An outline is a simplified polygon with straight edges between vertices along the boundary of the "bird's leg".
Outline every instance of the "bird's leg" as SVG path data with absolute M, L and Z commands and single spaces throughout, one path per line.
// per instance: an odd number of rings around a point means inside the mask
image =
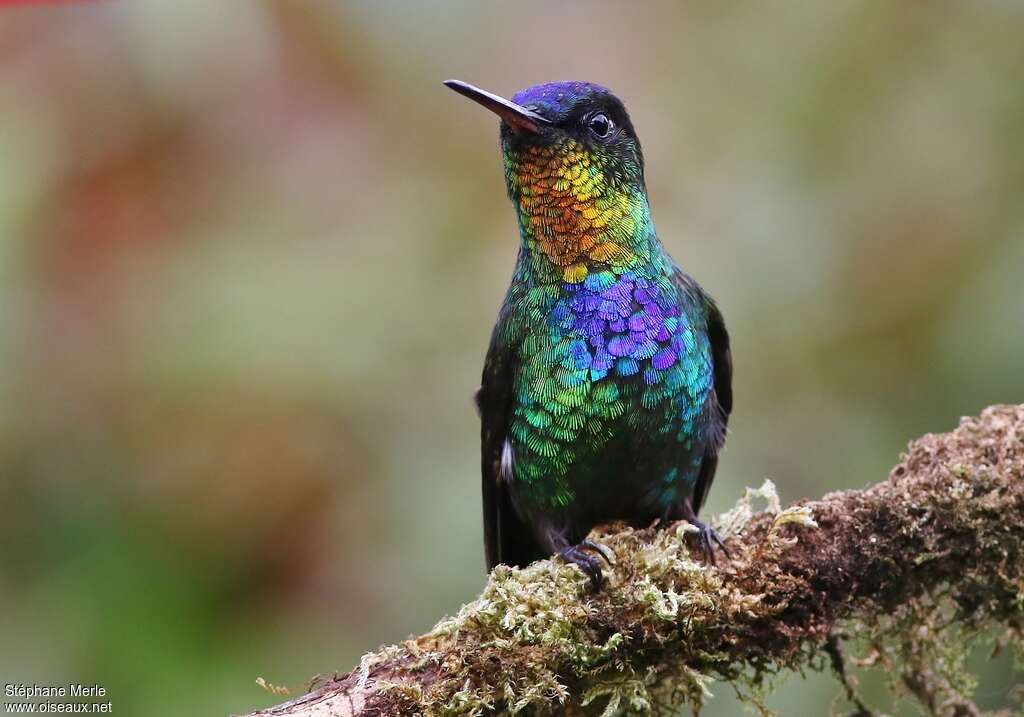
M 696 537 L 699 549 L 709 564 L 716 565 L 714 550 L 715 546 L 721 549 L 728 559 L 732 557 L 723 540 L 711 526 L 697 519 L 696 514 L 691 505 L 689 500 L 685 500 L 682 506 L 682 515 L 685 520 L 697 528 Z

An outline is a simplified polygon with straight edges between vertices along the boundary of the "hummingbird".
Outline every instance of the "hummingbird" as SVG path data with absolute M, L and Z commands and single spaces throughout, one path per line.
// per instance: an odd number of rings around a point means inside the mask
M 555 554 L 581 569 L 597 588 L 602 582 L 603 548 L 586 537 L 595 526 L 618 520 L 637 527 L 683 519 L 695 526 L 699 550 L 713 563 L 715 546 L 726 547 L 714 530 L 697 519 L 714 477 L 732 406 L 731 353 L 723 317 L 713 300 L 667 253 L 651 221 L 640 142 L 622 101 L 604 87 L 580 80 L 535 85 L 506 99 L 461 81 L 448 79 L 444 84 L 500 117 L 500 141 L 507 192 L 515 211 L 521 242 L 511 282 L 494 327 L 475 399 L 481 422 L 483 519 L 487 570 L 500 563 L 518 567 Z

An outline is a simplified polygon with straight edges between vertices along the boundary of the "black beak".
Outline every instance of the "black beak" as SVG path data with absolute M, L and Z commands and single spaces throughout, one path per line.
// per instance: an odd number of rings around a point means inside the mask
M 458 93 L 476 102 L 498 115 L 514 132 L 525 131 L 533 133 L 539 133 L 542 127 L 552 124 L 549 120 L 534 112 L 491 93 L 459 80 L 450 79 L 443 82 L 446 86 Z

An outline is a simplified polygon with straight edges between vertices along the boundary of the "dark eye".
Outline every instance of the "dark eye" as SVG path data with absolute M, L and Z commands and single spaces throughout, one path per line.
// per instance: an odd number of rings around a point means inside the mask
M 611 132 L 613 126 L 611 121 L 608 116 L 602 113 L 594 114 L 589 120 L 588 123 L 589 130 L 597 137 L 601 139 L 607 138 Z

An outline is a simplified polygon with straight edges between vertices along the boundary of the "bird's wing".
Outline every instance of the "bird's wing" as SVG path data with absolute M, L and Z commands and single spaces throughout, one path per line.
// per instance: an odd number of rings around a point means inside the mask
M 706 498 L 715 475 L 719 453 L 726 439 L 727 426 L 733 403 L 732 386 L 732 361 L 729 336 L 721 313 L 714 301 L 696 285 L 693 279 L 677 269 L 675 275 L 676 280 L 683 290 L 692 292 L 703 304 L 706 321 L 706 330 L 709 338 L 713 371 L 713 390 L 708 402 L 708 439 L 691 500 L 691 505 L 695 514 L 700 510 Z
M 531 532 L 521 520 L 513 506 L 509 492 L 515 457 L 508 433 L 513 403 L 515 375 L 515 363 L 509 347 L 503 346 L 496 333 L 492 341 L 484 366 L 481 385 L 475 397 L 481 421 L 483 519 L 486 563 L 489 572 L 498 563 L 523 566 L 544 555 L 534 542 Z

